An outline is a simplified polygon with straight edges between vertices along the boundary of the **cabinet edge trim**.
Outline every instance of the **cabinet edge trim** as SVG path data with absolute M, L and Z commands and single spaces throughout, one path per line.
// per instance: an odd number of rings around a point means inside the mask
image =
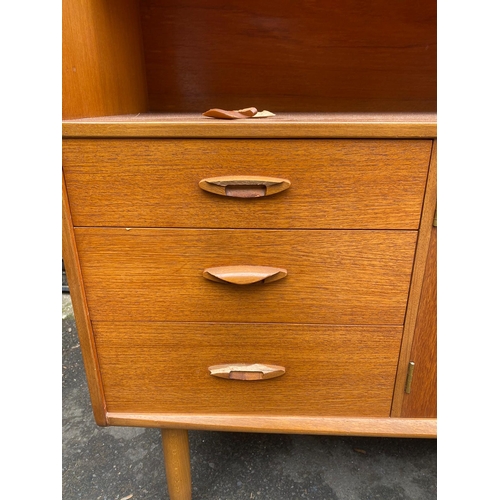
M 170 414 L 166 413 L 156 414 L 124 413 L 108 412 L 107 417 L 108 425 L 165 428 L 177 428 L 193 430 L 209 430 L 214 431 L 313 434 L 356 436 L 387 437 L 437 438 L 437 419 L 376 417 L 303 417 L 240 415 L 218 414 Z

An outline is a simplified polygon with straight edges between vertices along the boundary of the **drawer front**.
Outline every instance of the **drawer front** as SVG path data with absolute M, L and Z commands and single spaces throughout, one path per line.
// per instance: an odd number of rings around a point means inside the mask
M 166 323 L 94 322 L 94 330 L 107 407 L 110 412 L 160 413 L 177 412 L 320 416 L 389 416 L 402 329 L 398 327 L 337 327 L 326 325 L 303 325 Z M 211 376 L 207 367 L 227 363 L 261 363 L 279 365 L 285 367 L 285 374 L 277 378 L 255 381 L 229 380 Z
M 322 323 L 345 324 L 403 324 L 416 240 L 416 231 L 272 230 L 105 229 L 93 228 L 76 228 L 75 233 L 91 319 L 121 321 L 126 318 L 136 321 L 193 321 Z M 285 279 L 265 284 L 240 285 L 212 282 L 202 276 L 206 268 L 235 265 L 270 266 L 287 269 Z
M 63 164 L 74 225 L 79 226 L 210 228 L 275 228 L 418 229 L 429 162 L 432 140 L 313 140 L 289 139 L 277 140 L 129 139 L 101 140 L 67 139 L 63 141 Z M 235 175 L 287 178 L 291 183 L 290 188 L 277 194 L 253 199 L 230 198 L 200 190 L 199 182 L 206 178 Z

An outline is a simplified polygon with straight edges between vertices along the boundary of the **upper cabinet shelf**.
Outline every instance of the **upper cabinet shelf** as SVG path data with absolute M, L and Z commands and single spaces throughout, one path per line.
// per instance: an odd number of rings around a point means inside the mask
M 336 2 L 329 0 L 262 1 L 228 0 L 63 0 L 63 119 L 71 119 L 144 113 L 201 113 L 211 108 L 238 109 L 251 106 L 276 112 L 379 113 L 431 113 L 436 111 L 436 0 L 410 2 L 403 0 L 344 0 Z

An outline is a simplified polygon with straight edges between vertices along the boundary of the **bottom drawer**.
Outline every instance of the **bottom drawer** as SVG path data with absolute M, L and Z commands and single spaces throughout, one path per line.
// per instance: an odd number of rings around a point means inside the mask
M 304 416 L 389 416 L 402 332 L 402 327 L 281 324 L 191 323 L 93 322 L 94 331 L 107 408 L 110 412 L 141 413 L 219 413 Z M 235 363 L 281 365 L 286 371 L 282 376 L 264 380 L 234 380 L 218 378 L 209 374 L 208 366 Z

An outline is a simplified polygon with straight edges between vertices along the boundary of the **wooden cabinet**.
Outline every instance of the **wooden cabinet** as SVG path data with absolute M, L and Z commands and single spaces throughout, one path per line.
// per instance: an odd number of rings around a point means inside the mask
M 413 365 L 408 382 L 408 392 L 403 402 L 401 417 L 420 417 L 437 418 L 437 412 L 437 229 L 433 228 L 424 275 L 424 281 L 419 306 L 410 361 Z
M 98 425 L 136 425 L 162 428 L 170 496 L 173 500 L 190 499 L 187 429 L 422 437 L 436 436 L 435 346 L 435 229 L 433 223 L 436 206 L 435 3 L 426 0 L 417 6 L 395 2 L 302 2 L 291 8 L 286 3 L 142 0 L 64 0 L 63 5 L 63 252 L 95 418 Z M 225 121 L 201 116 L 209 108 L 239 109 L 250 105 L 274 111 L 276 117 Z M 412 384 L 408 378 L 408 366 L 414 366 Z

